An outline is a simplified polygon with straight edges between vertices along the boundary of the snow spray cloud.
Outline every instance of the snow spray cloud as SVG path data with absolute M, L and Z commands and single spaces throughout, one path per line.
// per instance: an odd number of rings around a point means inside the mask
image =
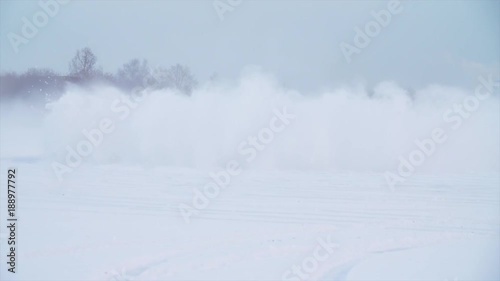
M 296 116 L 292 125 L 279 135 L 281 140 L 270 143 L 246 169 L 287 170 L 307 170 L 373 172 L 384 173 L 398 167 L 399 155 L 406 155 L 415 149 L 414 140 L 427 138 L 434 128 L 453 124 L 443 121 L 443 113 L 475 92 L 469 90 L 436 85 L 431 85 L 411 93 L 393 82 L 383 82 L 368 90 L 361 86 L 340 88 L 315 95 L 286 89 L 267 74 L 253 72 L 242 75 L 237 84 L 203 84 L 188 97 L 166 90 L 152 90 L 129 117 L 115 124 L 116 128 L 82 161 L 82 165 L 123 164 L 154 166 L 188 167 L 209 172 L 222 167 L 237 153 L 239 143 L 267 123 L 273 110 L 285 107 Z M 67 154 L 66 145 L 73 146 L 85 137 L 81 131 L 97 128 L 104 117 L 116 120 L 121 115 L 111 111 L 113 102 L 129 96 L 116 89 L 96 86 L 90 89 L 71 88 L 59 99 L 50 104 L 50 111 L 31 125 L 26 120 L 27 111 L 12 109 L 1 110 L 1 131 L 0 148 L 4 158 L 6 153 L 32 151 L 41 159 L 63 163 Z M 419 173 L 497 172 L 500 168 L 499 97 L 495 92 L 487 101 L 482 102 L 479 108 L 444 145 L 418 169 Z M 7 136 L 20 136 L 9 142 Z M 17 133 L 22 128 L 24 137 Z
M 200 211 L 206 209 L 209 205 L 212 199 L 216 198 L 220 193 L 221 189 L 227 188 L 230 184 L 233 177 L 239 175 L 243 170 L 242 168 L 253 162 L 257 157 L 261 153 L 273 142 L 276 136 L 284 131 L 297 116 L 287 111 L 286 107 L 280 110 L 276 109 L 272 110 L 274 114 L 271 118 L 266 127 L 262 128 L 254 135 L 249 135 L 237 145 L 238 158 L 229 160 L 226 164 L 225 168 L 217 172 L 213 172 L 209 174 L 211 181 L 202 187 L 201 191 L 197 188 L 193 189 L 192 205 L 183 203 L 179 204 L 178 208 L 185 222 L 189 224 L 190 218 L 194 215 L 199 215 Z M 238 161 L 241 157 L 245 161 Z
M 126 120 L 131 114 L 144 100 L 149 90 L 155 87 L 160 81 L 160 72 L 153 70 L 148 70 L 149 75 L 144 78 L 141 85 L 132 89 L 131 94 L 126 96 L 119 93 L 111 103 L 109 111 L 115 114 L 115 119 L 107 116 L 103 117 L 96 123 L 94 128 L 88 129 L 82 129 L 82 138 L 76 143 L 74 148 L 68 144 L 66 148 L 67 153 L 64 159 L 66 163 L 61 163 L 57 161 L 53 161 L 51 165 L 54 172 L 59 181 L 63 181 L 63 175 L 71 172 L 82 164 L 84 159 L 94 152 L 94 148 L 102 144 L 106 136 L 112 133 L 115 129 L 116 122 Z M 114 90 L 110 89 L 111 93 Z
M 400 156 L 397 173 L 386 171 L 384 175 L 388 185 L 393 191 L 396 184 L 403 183 L 414 174 L 416 168 L 422 165 L 440 149 L 448 140 L 447 127 L 435 127 L 431 132 L 427 138 L 419 139 L 415 139 L 414 143 L 416 147 L 409 153 L 407 157 Z M 475 89 L 473 95 L 467 95 L 460 103 L 455 103 L 443 112 L 442 119 L 450 127 L 452 131 L 456 131 L 464 127 L 465 122 L 479 109 L 481 105 L 488 101 L 493 94 L 494 89 L 498 89 L 500 85 L 500 81 L 494 81 L 494 76 L 490 74 L 487 78 L 482 76 L 478 77 L 479 83 Z

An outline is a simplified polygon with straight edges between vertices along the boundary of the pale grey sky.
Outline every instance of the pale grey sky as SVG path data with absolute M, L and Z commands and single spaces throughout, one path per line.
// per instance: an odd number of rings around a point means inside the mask
M 339 46 L 342 41 L 353 45 L 356 26 L 362 28 L 373 19 L 371 12 L 386 9 L 389 1 L 243 1 L 220 19 L 214 7 L 214 1 L 72 1 L 60 7 L 59 11 L 25 44 L 20 45 L 16 54 L 7 34 L 22 34 L 23 16 L 31 21 L 38 12 L 43 11 L 38 1 L 1 1 L 0 3 L 0 71 L 23 71 L 30 67 L 49 67 L 61 73 L 67 73 L 68 63 L 77 49 L 88 46 L 94 51 L 104 71 L 113 73 L 124 63 L 133 58 L 146 58 L 152 66 L 180 63 L 188 65 L 200 80 L 206 79 L 215 71 L 220 77 L 237 78 L 245 66 L 257 65 L 274 74 L 284 85 L 303 90 L 313 90 L 343 83 L 365 82 L 370 85 L 383 80 L 393 80 L 406 87 L 419 87 L 432 83 L 456 85 L 472 85 L 476 76 L 483 71 L 498 71 L 500 63 L 500 1 L 431 1 L 401 2 L 402 12 L 392 16 L 390 23 L 371 39 L 371 44 L 353 56 L 351 64 L 347 63 Z

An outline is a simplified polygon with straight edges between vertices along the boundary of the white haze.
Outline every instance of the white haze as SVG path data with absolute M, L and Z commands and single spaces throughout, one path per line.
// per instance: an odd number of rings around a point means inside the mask
M 456 130 L 443 120 L 443 113 L 472 93 L 463 89 L 434 85 L 415 91 L 413 98 L 395 82 L 382 82 L 373 89 L 365 89 L 361 86 L 339 88 L 319 94 L 299 92 L 282 87 L 271 75 L 253 72 L 242 75 L 238 83 L 209 83 L 196 90 L 190 98 L 165 90 L 151 92 L 123 121 L 119 114 L 111 110 L 112 101 L 129 96 L 117 89 L 106 86 L 96 86 L 86 89 L 70 87 L 60 99 L 50 104 L 46 113 L 30 115 L 31 109 L 3 104 L 1 151 L 4 158 L 13 155 L 35 156 L 46 161 L 57 161 L 64 164 L 68 146 L 74 148 L 79 141 L 85 140 L 81 130 L 97 128 L 101 119 L 108 118 L 114 121 L 115 131 L 104 136 L 104 140 L 84 161 L 85 165 L 94 165 L 119 163 L 149 166 L 168 166 L 207 169 L 224 166 L 227 161 L 234 159 L 246 164 L 246 169 L 354 171 L 396 171 L 401 156 L 407 159 L 410 152 L 418 147 L 413 143 L 417 139 L 429 138 L 433 129 L 439 127 L 445 131 L 449 140 L 436 147 L 436 152 L 415 170 L 424 173 L 479 172 L 496 172 L 500 168 L 499 103 L 497 94 L 481 102 L 479 109 Z M 247 163 L 244 156 L 238 153 L 238 145 L 250 136 L 254 136 L 263 128 L 267 127 L 275 109 L 281 111 L 284 107 L 297 117 L 262 151 L 258 152 L 256 160 Z

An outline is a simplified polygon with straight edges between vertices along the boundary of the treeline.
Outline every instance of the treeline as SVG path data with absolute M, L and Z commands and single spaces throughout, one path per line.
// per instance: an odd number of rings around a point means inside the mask
M 134 59 L 124 64 L 115 74 L 103 72 L 101 68 L 97 66 L 97 58 L 90 48 L 84 48 L 77 51 L 75 55 L 71 60 L 69 64 L 69 73 L 61 75 L 50 69 L 42 68 L 32 68 L 23 73 L 19 74 L 14 72 L 0 74 L 0 95 L 1 101 L 17 99 L 29 101 L 38 104 L 44 104 L 58 98 L 63 94 L 68 83 L 84 86 L 98 82 L 112 85 L 127 92 L 137 87 L 144 87 L 146 80 L 153 76 L 155 80 L 154 87 L 159 88 L 170 88 L 178 90 L 181 94 L 190 95 L 197 85 L 197 81 L 190 71 L 188 67 L 177 64 L 167 68 L 159 68 L 155 69 L 153 74 L 147 60 Z

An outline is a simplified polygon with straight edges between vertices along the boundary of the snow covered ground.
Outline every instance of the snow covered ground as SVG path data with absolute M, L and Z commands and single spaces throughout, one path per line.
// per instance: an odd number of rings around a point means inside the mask
M 299 280 L 300 276 L 293 273 L 294 265 L 305 280 L 500 280 L 499 219 L 499 174 L 448 175 L 439 177 L 417 176 L 393 191 L 388 188 L 382 174 L 310 172 L 244 172 L 188 224 L 183 220 L 178 209 L 179 203 L 191 201 L 191 187 L 205 184 L 209 179 L 207 173 L 195 170 L 153 167 L 146 168 L 121 165 L 85 166 L 77 169 L 65 183 L 57 182 L 43 161 L 28 159 L 1 159 L 2 171 L 9 167 L 18 168 L 19 216 L 18 274 L 13 275 L 1 270 L 1 280 Z M 322 240 L 336 245 L 322 251 L 322 260 L 311 261 Z M 1 228 L 1 246 L 5 245 L 6 229 Z M 5 221 L 5 212 L 2 207 L 1 221 Z M 0 198 L 5 203 L 5 191 Z M 6 259 L 2 255 L 2 268 Z

